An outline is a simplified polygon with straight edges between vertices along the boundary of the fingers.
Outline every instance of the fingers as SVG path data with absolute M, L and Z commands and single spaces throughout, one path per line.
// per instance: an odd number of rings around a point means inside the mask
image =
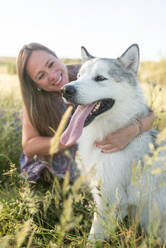
M 116 147 L 111 144 L 106 144 L 104 145 L 97 145 L 98 148 L 100 148 L 102 153 L 111 153 L 119 151 L 121 148 L 120 147 Z
M 98 148 L 100 148 L 102 153 L 111 153 L 119 151 L 122 149 L 123 149 L 123 147 L 115 146 L 111 144 L 108 144 L 104 145 L 97 145 Z
M 101 150 L 105 150 L 109 149 L 109 150 L 113 148 L 113 145 L 111 144 L 104 144 L 102 145 L 97 145 L 95 146 L 101 149 Z
M 98 147 L 108 144 L 108 141 L 109 140 L 105 139 L 99 142 L 95 142 L 96 146 Z
M 113 153 L 119 151 L 120 149 L 116 147 L 117 148 L 113 148 L 108 150 L 103 150 L 100 152 L 105 153 Z

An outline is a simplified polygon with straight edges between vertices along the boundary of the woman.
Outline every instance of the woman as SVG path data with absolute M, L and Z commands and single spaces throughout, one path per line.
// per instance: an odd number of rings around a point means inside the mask
M 22 173 L 25 173 L 29 182 L 35 182 L 40 178 L 41 174 L 45 175 L 49 175 L 48 172 L 61 178 L 64 178 L 66 171 L 69 171 L 71 181 L 77 176 L 77 170 L 74 164 L 63 152 L 66 148 L 68 148 L 74 160 L 76 149 L 76 144 L 70 147 L 66 147 L 61 144 L 59 145 L 58 152 L 54 156 L 52 162 L 52 166 L 48 166 L 49 156 L 49 151 L 53 134 L 52 129 L 56 130 L 63 115 L 66 109 L 66 105 L 62 101 L 60 90 L 62 86 L 75 79 L 80 66 L 79 64 L 74 66 L 65 66 L 56 55 L 53 51 L 42 45 L 37 43 L 30 43 L 22 48 L 18 56 L 17 63 L 18 74 L 20 83 L 24 106 L 22 136 L 22 144 L 24 152 L 20 160 Z M 122 129 L 115 133 L 110 134 L 101 142 L 96 143 L 96 146 L 100 148 L 102 152 L 108 153 L 117 151 L 124 148 L 131 140 L 142 132 L 146 131 L 151 128 L 154 117 L 152 112 L 149 112 L 149 115 L 141 119 L 129 126 Z M 36 158 L 33 157 L 37 154 Z

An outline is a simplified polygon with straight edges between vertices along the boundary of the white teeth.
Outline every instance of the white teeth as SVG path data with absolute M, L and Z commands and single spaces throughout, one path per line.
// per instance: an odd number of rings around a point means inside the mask
M 56 83 L 57 86 L 60 82 L 62 78 L 61 74 L 57 82 Z
M 94 112 L 98 110 L 100 106 L 100 102 L 98 102 L 95 106 L 93 110 L 91 111 Z

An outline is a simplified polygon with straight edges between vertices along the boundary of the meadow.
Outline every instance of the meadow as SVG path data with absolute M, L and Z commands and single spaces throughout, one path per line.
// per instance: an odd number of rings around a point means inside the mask
M 1 58 L 0 61 L 0 248 L 18 248 L 22 247 L 31 248 L 78 248 L 82 248 L 86 247 L 87 239 L 95 206 L 88 187 L 84 185 L 81 178 L 77 179 L 73 184 L 69 184 L 68 174 L 63 182 L 55 178 L 51 184 L 41 181 L 33 185 L 29 185 L 20 175 L 19 162 L 19 158 L 22 151 L 21 142 L 22 110 L 22 103 L 18 80 L 15 68 L 15 58 Z M 142 62 L 140 66 L 139 77 L 146 95 L 149 106 L 151 106 L 155 114 L 154 128 L 158 129 L 162 134 L 162 139 L 166 139 L 165 131 L 166 115 L 166 60 L 162 60 L 158 62 Z M 141 248 L 150 247 L 165 247 L 165 245 L 161 245 L 160 241 L 152 236 L 148 237 L 145 234 L 135 223 L 126 220 L 122 225 L 114 221 L 110 233 L 110 240 L 104 243 L 104 248 L 121 247 L 137 247 Z M 63 60 L 67 63 L 72 63 L 78 61 Z M 103 247 L 99 242 L 95 247 Z

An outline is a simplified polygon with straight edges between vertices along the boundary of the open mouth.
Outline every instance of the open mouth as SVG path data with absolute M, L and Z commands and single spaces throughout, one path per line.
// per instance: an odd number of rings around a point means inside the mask
M 78 105 L 70 120 L 70 121 L 67 127 L 63 133 L 61 137 L 61 143 L 65 145 L 71 145 L 73 144 L 78 140 L 82 133 L 84 127 L 89 125 L 96 117 L 111 109 L 115 102 L 115 100 L 111 99 L 105 99 L 95 102 L 92 103 L 88 105 Z
M 86 119 L 84 123 L 84 127 L 89 125 L 96 117 L 110 109 L 111 109 L 115 102 L 115 100 L 111 99 L 105 99 L 98 101 Z

